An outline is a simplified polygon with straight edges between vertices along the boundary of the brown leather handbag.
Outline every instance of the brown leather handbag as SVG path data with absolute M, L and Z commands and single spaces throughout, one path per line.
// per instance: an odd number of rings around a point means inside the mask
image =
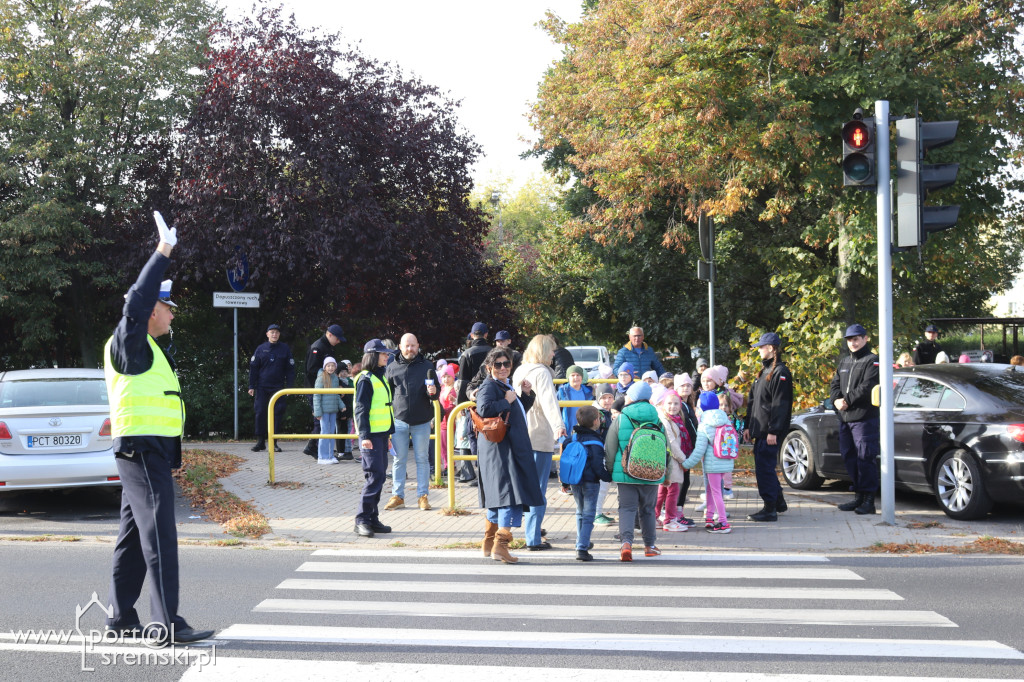
M 505 413 L 505 417 L 489 417 L 485 418 L 480 416 L 474 406 L 470 410 L 470 414 L 474 427 L 477 432 L 482 433 L 489 442 L 497 443 L 502 441 L 506 435 L 508 423 L 508 412 Z

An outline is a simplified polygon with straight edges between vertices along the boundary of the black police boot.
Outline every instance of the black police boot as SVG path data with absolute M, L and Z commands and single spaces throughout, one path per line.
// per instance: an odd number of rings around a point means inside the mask
M 266 449 L 266 444 L 264 439 L 260 438 L 256 443 L 251 449 L 251 451 L 256 452 L 262 451 Z
M 788 505 L 782 493 L 780 491 L 775 505 L 775 509 L 777 513 L 782 513 L 788 511 Z
M 838 505 L 838 509 L 842 511 L 855 511 L 864 501 L 864 494 L 859 492 L 858 492 L 853 500 Z
M 318 459 L 318 449 L 319 439 L 310 439 L 307 444 L 303 450 L 303 454 Z
M 861 505 L 854 509 L 855 513 L 861 515 L 874 515 L 876 511 L 874 502 L 875 498 L 875 494 L 864 494 L 864 499 Z
M 778 518 L 777 513 L 774 509 L 769 510 L 765 505 L 761 510 L 753 514 L 748 515 L 746 519 L 758 522 L 776 522 Z

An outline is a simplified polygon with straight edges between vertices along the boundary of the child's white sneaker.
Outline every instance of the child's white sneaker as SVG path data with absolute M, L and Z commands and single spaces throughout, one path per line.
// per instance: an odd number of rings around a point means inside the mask
M 686 532 L 688 529 L 688 527 L 674 520 L 664 525 L 663 530 L 670 532 Z
M 723 498 L 725 500 L 733 500 L 734 496 L 733 489 L 729 488 L 724 489 Z
M 695 507 L 695 512 L 701 512 L 705 510 L 707 506 L 705 502 L 701 502 L 700 504 Z
M 333 457 L 329 459 L 318 459 L 318 463 L 322 465 L 331 465 L 338 464 L 338 460 Z

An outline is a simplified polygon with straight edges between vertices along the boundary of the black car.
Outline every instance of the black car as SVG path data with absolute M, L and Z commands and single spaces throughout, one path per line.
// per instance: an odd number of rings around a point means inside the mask
M 895 486 L 934 494 L 945 514 L 956 519 L 974 519 L 984 517 L 996 502 L 1024 503 L 1024 372 L 1021 367 L 984 363 L 921 365 L 894 370 L 894 399 Z M 839 421 L 829 399 L 823 404 L 795 416 L 780 448 L 780 465 L 786 482 L 795 489 L 818 489 L 825 479 L 850 479 L 839 453 Z

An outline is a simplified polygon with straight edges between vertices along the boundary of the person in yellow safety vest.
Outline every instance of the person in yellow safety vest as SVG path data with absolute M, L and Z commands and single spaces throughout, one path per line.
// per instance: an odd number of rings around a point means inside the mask
M 122 491 L 120 527 L 115 547 L 109 602 L 113 609 L 106 622 L 107 630 L 122 635 L 142 636 L 152 643 L 187 643 L 209 638 L 215 631 L 194 629 L 178 614 L 179 584 L 174 486 L 171 471 L 181 466 L 181 443 L 185 412 L 173 360 L 154 340 L 169 331 L 175 305 L 170 298 L 171 280 L 160 281 L 170 262 L 169 257 L 177 242 L 176 229 L 167 227 L 159 213 L 154 213 L 160 238 L 158 247 L 125 297 L 122 319 L 105 346 L 104 368 L 110 406 L 111 434 Z M 150 620 L 145 632 L 135 606 L 148 573 L 150 584 Z
M 362 363 L 363 371 L 358 374 L 355 387 L 354 413 L 365 480 L 359 510 L 355 518 L 355 532 L 362 537 L 373 537 L 375 533 L 391 533 L 391 528 L 379 521 L 379 503 L 386 476 L 390 438 L 395 430 L 391 388 L 385 375 L 385 370 L 389 357 L 395 351 L 388 348 L 378 339 L 372 339 L 364 345 Z

